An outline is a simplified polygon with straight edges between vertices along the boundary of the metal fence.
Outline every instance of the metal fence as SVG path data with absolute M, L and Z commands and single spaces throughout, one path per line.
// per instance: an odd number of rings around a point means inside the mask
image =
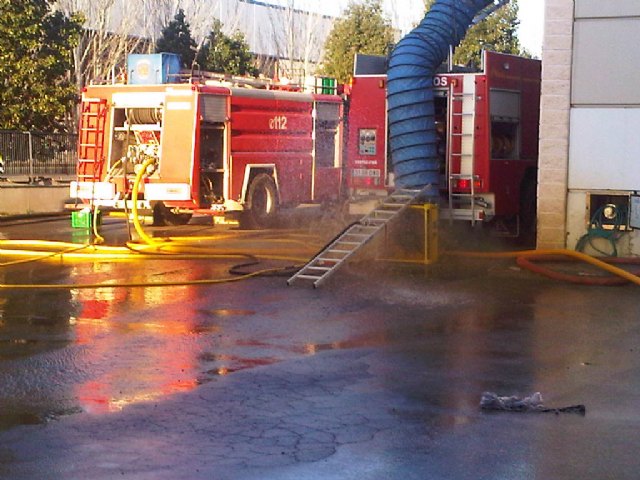
M 30 181 L 37 181 L 44 178 L 60 179 L 69 180 L 75 177 L 77 158 L 77 134 L 32 132 L 24 132 L 0 130 L 0 174 L 0 178 L 21 178 Z

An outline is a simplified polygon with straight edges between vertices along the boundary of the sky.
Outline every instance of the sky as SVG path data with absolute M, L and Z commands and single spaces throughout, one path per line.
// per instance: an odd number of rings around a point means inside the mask
M 519 38 L 523 47 L 536 56 L 540 58 L 544 23 L 544 0 L 518 0 L 520 21 Z M 410 31 L 411 27 L 422 19 L 424 11 L 424 0 L 382 0 L 386 11 L 394 24 L 404 32 Z M 272 3 L 293 4 L 296 8 L 312 10 L 333 16 L 339 16 L 349 1 L 340 0 L 272 0 Z
M 519 38 L 522 46 L 537 57 L 541 57 L 541 51 L 544 22 L 544 0 L 518 0 L 520 25 L 519 30 Z M 403 31 L 408 31 L 417 23 L 422 19 L 424 11 L 423 4 L 423 0 L 384 0 L 384 4 L 388 14 Z M 343 2 L 335 2 L 339 4 Z M 398 5 L 402 5 L 401 9 Z
M 520 21 L 519 38 L 522 46 L 538 57 L 541 57 L 541 52 L 544 27 L 544 0 L 519 0 L 519 17 Z

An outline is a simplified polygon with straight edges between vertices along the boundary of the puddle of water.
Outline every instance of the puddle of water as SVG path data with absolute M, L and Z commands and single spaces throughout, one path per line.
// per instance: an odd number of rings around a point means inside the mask
M 239 359 L 234 362 L 233 366 L 227 367 L 221 367 L 205 371 L 206 375 L 223 376 L 240 371 L 253 368 L 270 365 L 281 361 L 281 359 L 269 357 L 265 358 L 245 359 Z
M 217 325 L 197 324 L 192 327 L 190 331 L 191 334 L 198 335 L 217 333 L 221 331 L 221 327 Z
M 69 344 L 68 340 L 52 339 L 43 339 L 15 337 L 16 338 L 0 339 L 0 360 L 12 360 L 27 357 L 54 349 L 58 349 L 63 348 Z
M 80 385 L 76 388 L 75 392 L 81 406 L 81 411 L 97 414 L 107 414 L 120 411 L 130 405 L 141 403 L 149 403 L 159 401 L 174 394 L 193 390 L 201 383 L 196 379 L 185 377 L 184 379 L 178 378 L 163 384 L 154 383 L 148 384 L 144 383 L 129 385 L 118 384 L 110 379 L 87 382 Z
M 9 413 L 0 413 L 0 431 L 21 425 L 37 425 L 45 422 L 44 420 L 39 414 L 28 411 L 17 411 L 14 409 Z
M 216 317 L 221 317 L 244 316 L 249 316 L 257 314 L 254 310 L 241 309 L 219 308 L 221 309 L 203 310 L 199 310 L 199 312 L 204 314 L 209 315 Z
M 197 357 L 201 365 L 208 364 L 212 364 L 216 367 L 207 369 L 204 374 L 211 376 L 224 376 L 238 371 L 274 364 L 284 359 L 272 356 L 256 357 L 247 357 L 225 354 L 221 354 L 209 352 L 204 352 Z

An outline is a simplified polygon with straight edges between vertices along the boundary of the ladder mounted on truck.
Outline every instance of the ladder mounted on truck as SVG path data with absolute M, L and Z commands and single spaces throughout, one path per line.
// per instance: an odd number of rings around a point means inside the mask
M 90 181 L 95 182 L 100 180 L 102 173 L 104 162 L 104 150 L 105 124 L 107 113 L 107 103 L 106 99 L 84 99 L 81 106 L 78 145 L 77 182 L 83 182 Z
M 311 281 L 316 289 L 341 267 L 351 257 L 370 241 L 392 221 L 421 195 L 424 190 L 398 189 L 388 196 L 372 211 L 357 222 L 351 225 L 287 281 L 289 286 L 299 280 Z
M 444 217 L 448 217 L 450 221 L 457 220 L 467 220 L 474 224 L 482 219 L 480 218 L 481 210 L 477 205 L 474 144 L 475 143 L 476 99 L 476 85 L 474 79 L 465 79 L 462 86 L 462 91 L 454 92 L 454 85 L 450 87 L 448 105 L 450 133 L 448 137 L 446 170 L 448 195 L 448 211 L 444 212 Z M 465 188 L 460 187 L 464 184 Z

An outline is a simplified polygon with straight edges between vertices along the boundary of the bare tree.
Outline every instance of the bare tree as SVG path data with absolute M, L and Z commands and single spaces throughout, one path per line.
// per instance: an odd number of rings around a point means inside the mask
M 148 19 L 145 15 L 139 16 L 140 12 L 145 12 L 141 4 L 149 0 L 58 0 L 56 7 L 66 13 L 78 12 L 83 14 L 85 18 L 85 29 L 80 42 L 74 53 L 75 77 L 78 90 L 87 84 L 105 82 L 112 78 L 125 65 L 127 53 L 149 49 L 149 43 L 144 36 L 145 30 L 149 29 Z
M 140 11 L 143 12 L 144 18 L 143 22 L 145 27 L 143 35 L 153 43 L 155 43 L 162 30 L 174 17 L 180 6 L 180 0 L 141 0 Z
M 185 12 L 190 24 L 193 38 L 198 42 L 208 36 L 212 27 L 214 19 L 218 18 L 224 23 L 223 17 L 225 13 L 229 15 L 230 8 L 225 8 L 225 4 L 224 0 L 183 0 L 181 7 Z
M 308 12 L 300 18 L 297 28 L 301 48 L 300 53 L 300 59 L 305 77 L 315 72 L 316 66 L 322 62 L 324 49 L 324 43 L 333 25 L 333 19 L 314 13 Z
M 332 18 L 309 11 L 318 10 L 319 0 L 287 0 L 286 6 L 273 6 L 236 0 L 57 0 L 56 7 L 66 13 L 79 12 L 86 18 L 84 34 L 74 56 L 76 82 L 79 90 L 86 84 L 109 81 L 125 66 L 127 54 L 153 51 L 157 39 L 179 9 L 183 9 L 190 26 L 193 37 L 199 45 L 207 38 L 216 18 L 223 22 L 223 31 L 231 36 L 237 29 L 244 33 L 253 53 L 270 62 L 285 59 L 280 66 L 286 75 L 292 77 L 302 77 L 311 74 L 321 59 L 322 45 L 331 27 Z
M 288 0 L 287 7 L 271 8 L 268 14 L 270 28 L 263 30 L 262 44 L 272 51 L 279 60 L 279 69 L 281 74 L 293 79 L 300 80 L 315 72 L 316 65 L 320 64 L 323 44 L 330 30 L 333 18 L 314 12 L 313 6 L 309 0 Z

